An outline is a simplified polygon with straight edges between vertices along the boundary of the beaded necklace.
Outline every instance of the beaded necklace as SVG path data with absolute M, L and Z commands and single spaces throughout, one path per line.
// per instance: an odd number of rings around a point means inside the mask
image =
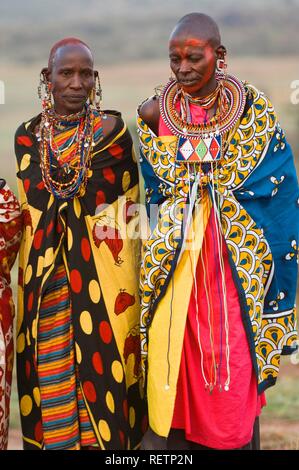
M 188 217 L 192 216 L 194 204 L 192 194 L 196 192 L 202 202 L 204 200 L 202 175 L 206 175 L 210 180 L 208 188 L 212 198 L 214 210 L 213 245 L 218 254 L 217 260 L 220 271 L 220 278 L 217 285 L 218 287 L 221 307 L 220 314 L 220 354 L 216 356 L 215 339 L 215 315 L 213 305 L 213 296 L 207 273 L 209 269 L 209 258 L 204 248 L 205 240 L 199 255 L 203 271 L 203 280 L 206 294 L 207 306 L 207 319 L 209 330 L 209 337 L 211 358 L 208 364 L 204 359 L 206 353 L 203 348 L 202 343 L 197 284 L 197 267 L 195 253 L 195 247 L 192 247 L 193 257 L 189 254 L 191 266 L 196 306 L 196 317 L 197 339 L 200 355 L 200 368 L 206 390 L 212 393 L 217 385 L 220 391 L 230 391 L 230 355 L 229 332 L 229 315 L 226 301 L 227 297 L 221 228 L 221 217 L 218 198 L 216 192 L 213 157 L 216 153 L 213 148 L 213 140 L 228 136 L 236 125 L 244 110 L 246 99 L 246 93 L 243 84 L 233 77 L 228 77 L 223 83 L 219 83 L 213 93 L 204 98 L 193 98 L 179 90 L 176 82 L 172 81 L 167 84 L 160 98 L 160 110 L 162 118 L 169 129 L 177 136 L 176 159 L 182 161 L 178 156 L 184 152 L 187 157 L 196 152 L 198 157 L 202 148 L 210 143 L 210 160 L 185 158 L 185 163 L 190 163 L 187 167 L 189 204 Z M 206 112 L 206 116 L 200 124 L 192 123 L 191 111 L 188 107 L 190 103 L 201 106 Z M 207 118 L 207 111 L 217 102 L 218 106 L 214 117 L 208 122 Z M 180 99 L 180 115 L 175 106 Z M 213 160 L 211 164 L 205 168 L 204 162 Z M 227 93 L 225 98 L 221 91 L 221 87 Z M 215 158 L 215 170 L 217 175 L 217 158 Z M 223 364 L 227 372 L 224 377 Z
M 95 112 L 90 106 L 86 106 L 81 112 L 67 116 L 60 116 L 51 110 L 43 111 L 39 132 L 40 150 L 41 159 L 40 163 L 43 179 L 46 189 L 58 199 L 63 200 L 72 199 L 78 193 L 83 194 L 86 186 L 89 167 L 91 162 L 92 150 L 95 145 L 94 138 L 94 132 Z M 102 126 L 99 133 L 102 137 Z
M 189 163 L 214 162 L 222 158 L 224 151 L 224 136 L 234 127 L 244 111 L 246 100 L 246 94 L 244 86 L 237 78 L 227 75 L 225 79 L 217 74 L 215 76 L 218 83 L 217 87 L 208 97 L 202 98 L 193 98 L 189 95 L 183 92 L 179 87 L 177 81 L 171 80 L 165 87 L 160 97 L 159 104 L 161 116 L 165 124 L 174 135 L 178 136 L 176 152 L 176 160 L 180 162 Z M 189 105 L 192 103 L 200 105 L 203 104 L 206 110 L 215 105 L 217 99 L 218 104 L 215 116 L 201 123 L 192 123 Z M 180 112 L 176 111 L 176 102 L 180 102 Z
M 180 106 L 181 116 L 182 120 L 188 123 L 192 123 L 190 108 L 190 104 L 195 104 L 199 106 L 206 111 L 210 109 L 217 103 L 217 115 L 223 116 L 229 105 L 227 96 L 224 90 L 222 81 L 217 83 L 215 90 L 205 97 L 193 97 L 189 94 L 185 92 L 182 88 L 179 88 L 173 102 L 180 100 Z
M 226 109 L 217 112 L 213 118 L 206 122 L 197 124 L 187 121 L 185 117 L 180 115 L 176 110 L 175 105 L 179 95 L 180 91 L 176 80 L 170 80 L 161 94 L 159 103 L 161 116 L 166 125 L 174 135 L 185 137 L 192 139 L 205 138 L 217 135 L 221 135 L 233 128 L 237 121 L 242 116 L 246 101 L 246 94 L 244 86 L 241 81 L 231 75 L 227 75 L 223 85 L 227 96 L 227 102 Z M 216 81 L 220 80 L 218 74 L 216 74 Z M 192 100 L 197 101 L 194 97 Z M 185 94 L 187 98 L 190 96 Z M 201 105 L 200 102 L 195 103 Z M 216 96 L 214 102 L 215 104 Z

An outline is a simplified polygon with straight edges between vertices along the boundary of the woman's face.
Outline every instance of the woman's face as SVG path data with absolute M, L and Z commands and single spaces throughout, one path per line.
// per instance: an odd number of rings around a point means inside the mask
M 95 78 L 93 67 L 93 59 L 91 53 L 87 47 L 82 44 L 64 45 L 55 52 L 52 62 L 51 67 L 48 71 L 48 78 L 53 96 L 55 111 L 61 115 L 67 115 L 79 112 L 82 110 L 94 86 Z
M 169 49 L 170 66 L 177 80 L 183 89 L 188 93 L 192 95 L 204 96 L 212 91 L 215 86 L 216 52 L 214 48 L 205 40 L 204 40 L 182 33 L 174 36 L 169 42 Z

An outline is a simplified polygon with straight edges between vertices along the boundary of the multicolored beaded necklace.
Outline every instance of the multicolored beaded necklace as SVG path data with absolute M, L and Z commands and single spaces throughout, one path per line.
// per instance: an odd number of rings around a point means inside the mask
M 176 80 L 170 80 L 165 87 L 160 97 L 160 113 L 166 125 L 174 135 L 192 138 L 196 139 L 200 136 L 204 137 L 211 134 L 221 135 L 232 128 L 233 128 L 237 121 L 241 116 L 245 107 L 246 97 L 245 89 L 243 83 L 231 75 L 227 75 L 224 81 L 224 86 L 228 104 L 224 113 L 218 113 L 210 120 L 205 123 L 197 124 L 187 121 L 186 117 L 181 116 L 177 113 L 175 105 L 179 95 L 180 91 Z M 189 100 L 189 95 L 185 95 Z M 195 102 L 198 100 L 192 98 Z M 197 104 L 202 105 L 199 101 Z M 216 81 L 218 77 L 216 73 Z
M 86 105 L 82 111 L 78 113 L 66 116 L 59 116 L 52 110 L 47 110 L 43 112 L 39 131 L 40 151 L 40 155 L 41 159 L 40 163 L 43 179 L 46 189 L 58 199 L 63 200 L 72 199 L 78 193 L 83 194 L 85 190 L 92 154 L 92 150 L 96 143 L 102 136 L 102 127 L 101 123 L 95 128 L 96 111 L 90 106 Z
M 223 154 L 223 136 L 234 127 L 243 113 L 246 101 L 246 92 L 243 83 L 231 75 L 227 75 L 224 80 L 222 76 L 215 74 L 218 84 L 213 93 L 207 97 L 201 98 L 193 98 L 180 89 L 176 80 L 171 80 L 165 87 L 160 97 L 159 105 L 161 116 L 165 124 L 173 134 L 179 137 L 176 154 L 176 160 L 182 162 L 190 163 L 207 162 L 212 162 L 216 160 L 220 160 Z M 209 109 L 215 104 L 218 99 L 218 104 L 215 116 L 205 122 L 196 124 L 191 122 L 190 103 L 197 104 L 205 109 Z M 178 101 L 180 105 L 180 112 L 177 111 L 176 106 Z

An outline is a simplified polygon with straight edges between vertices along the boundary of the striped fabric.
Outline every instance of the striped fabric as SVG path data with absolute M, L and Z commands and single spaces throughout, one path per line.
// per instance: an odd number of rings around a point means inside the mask
M 71 319 L 71 310 L 67 278 L 64 266 L 59 266 L 48 287 L 42 301 L 39 320 L 38 343 L 38 372 L 40 387 L 44 442 L 46 450 L 57 449 L 77 450 L 83 447 L 93 445 L 97 443 L 89 418 L 77 377 L 75 361 L 73 329 Z
M 55 133 L 54 143 L 57 149 L 59 148 L 61 153 L 59 159 L 60 163 L 70 163 L 70 162 L 74 165 L 78 164 L 80 160 L 80 156 L 78 152 L 76 136 L 83 132 L 84 126 L 84 122 L 77 121 L 60 123 L 59 130 Z M 96 116 L 94 120 L 93 135 L 94 142 L 98 143 L 102 135 L 102 120 L 100 116 Z M 65 128 L 63 130 L 63 124 Z

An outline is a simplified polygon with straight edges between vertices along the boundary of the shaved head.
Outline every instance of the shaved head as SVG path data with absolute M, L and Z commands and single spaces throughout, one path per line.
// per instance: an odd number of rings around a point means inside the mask
M 200 13 L 190 13 L 181 18 L 176 25 L 170 36 L 170 41 L 177 37 L 182 35 L 195 37 L 205 41 L 209 43 L 213 47 L 217 47 L 221 45 L 221 38 L 220 34 L 219 29 L 216 23 L 210 16 Z
M 88 45 L 80 39 L 72 37 L 67 37 L 55 43 L 51 49 L 49 57 L 48 66 L 48 70 L 51 71 L 54 65 L 56 57 L 60 50 L 60 49 L 64 48 L 68 46 L 82 46 L 88 50 L 90 54 L 92 60 L 93 62 L 93 59 L 91 51 Z
M 53 97 L 55 110 L 59 115 L 67 115 L 81 111 L 89 98 L 95 85 L 95 78 L 97 73 L 94 69 L 94 63 L 92 54 L 88 45 L 79 39 L 71 37 L 68 37 L 55 43 L 51 49 L 47 68 L 42 69 L 42 73 L 47 83 L 51 86 L 50 90 Z

